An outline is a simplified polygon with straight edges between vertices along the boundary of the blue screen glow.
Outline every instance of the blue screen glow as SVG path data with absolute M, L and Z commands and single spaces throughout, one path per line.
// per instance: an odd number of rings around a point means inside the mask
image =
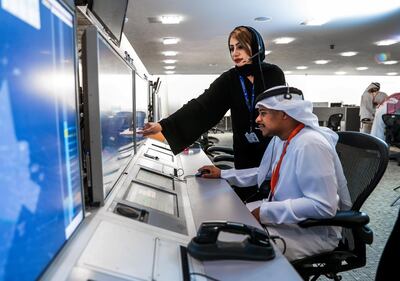
M 43 272 L 79 224 L 83 218 L 80 169 L 76 99 L 75 58 L 75 44 L 72 14 L 55 0 L 44 1 L 3 1 L 0 10 L 0 135 L 0 185 L 1 189 L 0 204 L 0 280 L 36 280 Z

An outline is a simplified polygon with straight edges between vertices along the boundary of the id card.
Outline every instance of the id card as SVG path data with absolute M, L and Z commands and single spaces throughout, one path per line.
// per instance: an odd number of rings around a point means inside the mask
M 249 143 L 258 143 L 259 141 L 259 140 L 256 134 L 253 132 L 250 133 L 246 132 L 245 135 L 246 138 Z

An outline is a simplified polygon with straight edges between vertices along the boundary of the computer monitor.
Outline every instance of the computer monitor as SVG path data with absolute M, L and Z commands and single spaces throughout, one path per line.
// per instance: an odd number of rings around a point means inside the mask
M 88 179 L 88 188 L 91 192 L 90 203 L 99 203 L 101 206 L 132 157 L 128 157 L 134 154 L 134 137 L 135 133 L 133 121 L 134 95 L 133 69 L 98 32 L 95 26 L 91 26 L 85 30 L 83 42 L 82 62 L 83 76 L 84 124 L 84 147 L 87 154 Z
M 149 93 L 150 89 L 149 81 L 144 77 L 137 72 L 135 75 L 135 93 L 136 109 L 135 107 L 136 113 L 136 130 L 142 129 L 148 118 Z M 135 140 L 137 144 L 142 143 L 144 139 L 142 134 L 137 134 Z
M 0 50 L 1 56 L 0 73 L 0 202 L 0 280 L 36 280 L 41 276 L 83 219 L 82 185 L 77 106 L 77 64 L 74 19 L 74 12 L 60 1 L 36 1 L 37 5 L 21 5 L 20 1 L 4 1 L 0 8 Z
M 121 38 L 125 21 L 125 19 L 128 3 L 129 0 L 88 0 L 88 8 L 96 18 L 103 26 L 108 35 L 110 36 L 114 43 L 118 46 L 120 45 Z

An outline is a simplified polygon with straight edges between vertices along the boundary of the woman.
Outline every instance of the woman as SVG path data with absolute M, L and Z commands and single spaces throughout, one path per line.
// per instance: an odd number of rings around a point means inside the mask
M 266 89 L 279 85 L 285 84 L 285 79 L 282 70 L 275 65 L 264 63 L 265 49 L 262 37 L 255 29 L 247 26 L 238 26 L 229 35 L 228 42 L 231 58 L 236 66 L 225 72 L 213 82 L 205 92 L 197 98 L 190 101 L 173 114 L 157 123 L 147 123 L 142 132 L 144 136 L 161 132 L 165 137 L 174 153 L 178 154 L 191 144 L 221 120 L 225 113 L 230 109 L 232 121 L 234 157 L 235 168 L 240 169 L 258 167 L 267 145 L 270 139 L 265 139 L 256 128 L 255 120 L 257 116 L 254 101 L 256 97 Z

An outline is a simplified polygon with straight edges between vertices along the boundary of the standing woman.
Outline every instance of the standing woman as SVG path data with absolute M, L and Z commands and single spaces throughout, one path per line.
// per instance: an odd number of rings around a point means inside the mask
M 218 77 L 202 95 L 190 101 L 172 115 L 156 123 L 147 123 L 142 132 L 144 136 L 161 132 L 165 137 L 174 153 L 178 154 L 191 144 L 221 120 L 225 113 L 230 109 L 231 113 L 233 136 L 234 162 L 236 169 L 258 167 L 270 139 L 263 138 L 261 132 L 257 130 L 255 121 L 257 114 L 254 101 L 258 95 L 266 89 L 276 86 L 285 84 L 284 74 L 278 66 L 262 62 L 265 58 L 265 48 L 262 37 L 254 28 L 246 26 L 237 26 L 230 34 L 228 38 L 228 44 L 231 58 L 235 66 Z

